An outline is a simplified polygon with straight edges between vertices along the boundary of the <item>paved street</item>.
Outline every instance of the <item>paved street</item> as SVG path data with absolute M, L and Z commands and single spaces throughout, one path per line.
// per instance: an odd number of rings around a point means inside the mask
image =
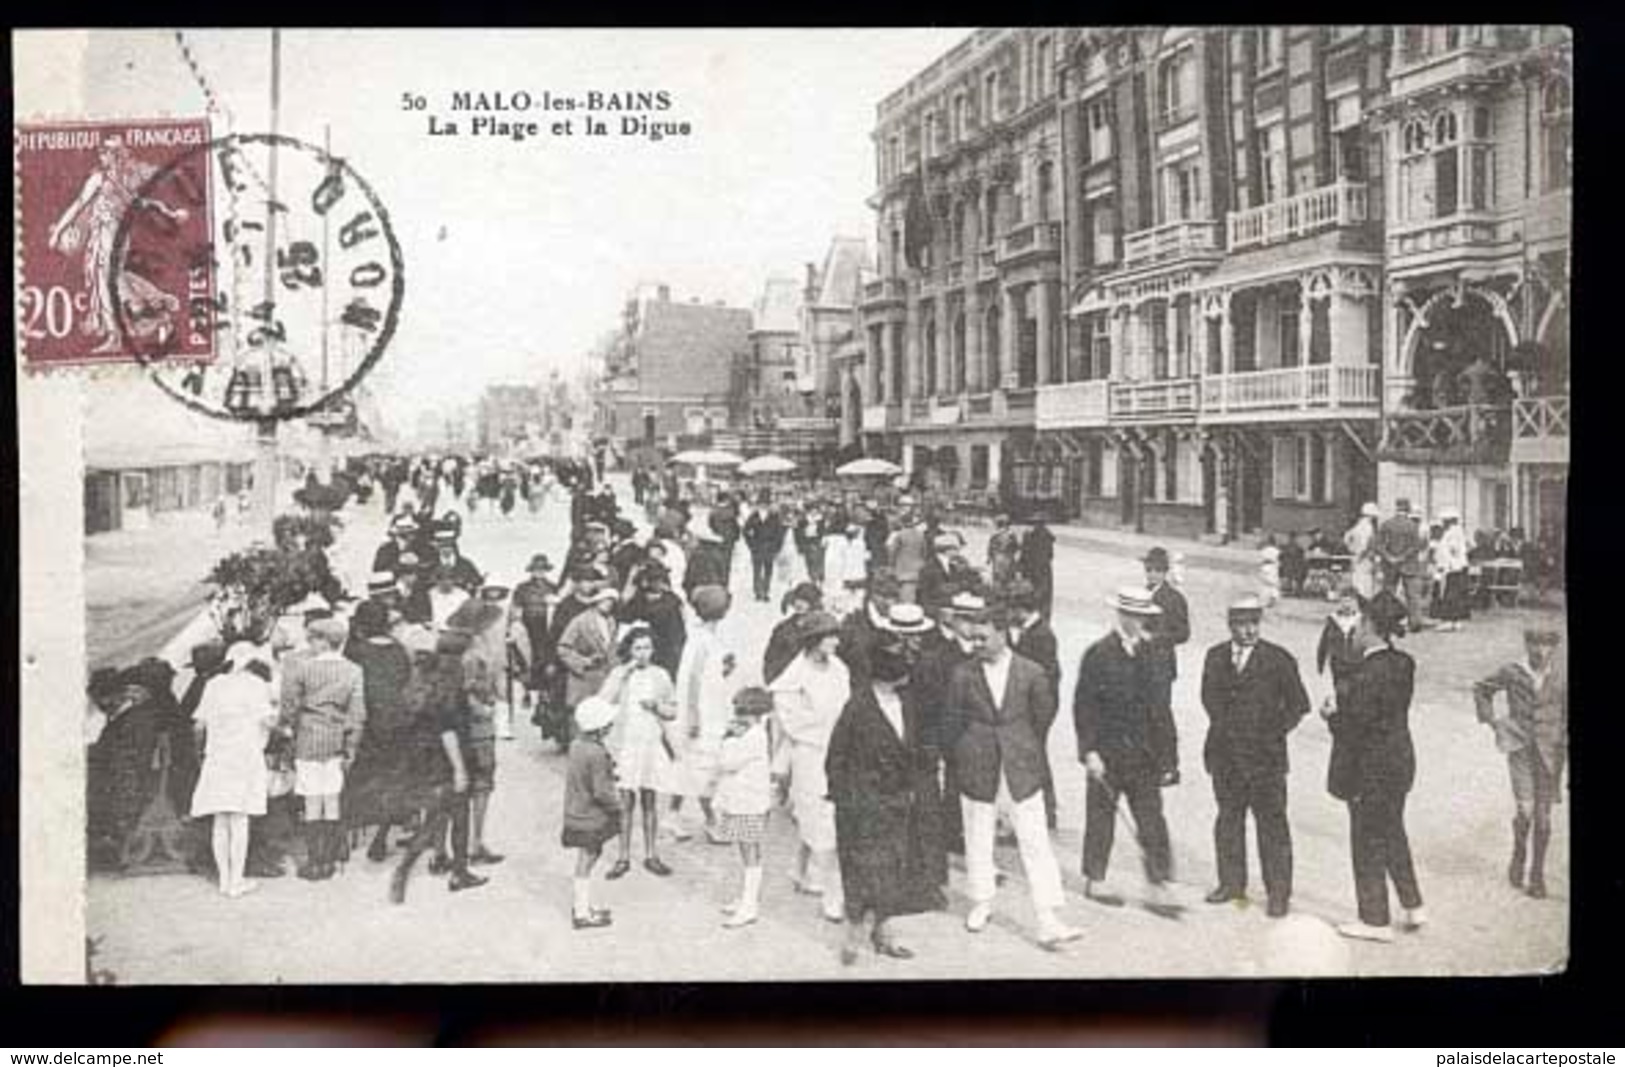
M 1186 577 L 1194 633 L 1175 693 L 1185 782 L 1165 795 L 1181 892 L 1193 905 L 1182 922 L 1161 919 L 1137 908 L 1104 909 L 1077 896 L 1084 785 L 1069 722 L 1072 674 L 1084 645 L 1109 627 L 1108 591 L 1141 576 L 1133 557 L 1058 544 L 1055 625 L 1066 666 L 1062 713 L 1049 743 L 1062 801 L 1056 845 L 1072 896 L 1064 915 L 1086 933 L 1063 953 L 1045 953 L 1030 940 L 1031 916 L 1014 849 L 1001 850 L 1000 862 L 1013 876 L 1000 892 L 996 922 L 980 936 L 963 932 L 963 875 L 955 872 L 950 912 L 901 919 L 898 933 L 918 954 L 914 961 L 864 960 L 844 969 L 835 957 L 842 931 L 821 919 L 814 899 L 795 895 L 789 881 L 794 844 L 788 820 L 776 814 L 770 831 L 762 921 L 742 931 L 721 930 L 719 906 L 736 890 L 737 860 L 733 850 L 695 842 L 665 847 L 675 876 L 660 880 L 638 868 L 620 882 L 596 885 L 597 901 L 615 911 L 611 929 L 577 932 L 569 924 L 571 855 L 559 846 L 563 761 L 519 713 L 519 740 L 503 743 L 487 838 L 507 858 L 482 890 L 450 896 L 442 880 L 419 873 L 405 907 L 386 903 L 387 868 L 356 856 L 343 876 L 321 884 L 281 878 L 245 899 L 226 900 L 202 879 L 179 876 L 92 879 L 89 886 L 89 934 L 102 940 L 97 962 L 124 983 L 944 978 L 1248 975 L 1337 967 L 1360 975 L 1526 972 L 1559 969 L 1566 954 L 1568 897 L 1567 806 L 1560 808 L 1550 864 L 1551 899 L 1536 903 L 1503 883 L 1511 803 L 1504 761 L 1474 717 L 1468 683 L 1521 650 L 1521 614 L 1503 610 L 1457 634 L 1424 633 L 1407 643 L 1420 665 L 1413 725 L 1420 769 L 1407 818 L 1432 925 L 1389 946 L 1344 943 L 1307 917 L 1276 923 L 1264 918 L 1255 855 L 1251 859 L 1256 904 L 1246 909 L 1207 907 L 1199 898 L 1212 883 L 1212 794 L 1199 759 L 1205 724 L 1197 697 L 1200 650 L 1226 636 L 1223 605 L 1251 581 L 1235 571 L 1194 569 Z M 1313 715 L 1292 736 L 1291 812 L 1296 854 L 1295 912 L 1335 922 L 1353 917 L 1346 810 L 1323 791 L 1329 736 Z M 562 560 L 567 538 L 567 505 L 555 500 L 540 517 L 476 515 L 466 526 L 465 551 L 496 581 L 511 585 L 534 550 Z M 1297 655 L 1316 705 L 1330 684 L 1312 676 L 1319 607 L 1299 603 L 1266 623 L 1266 634 Z M 383 524 L 376 506 L 351 514 L 335 561 L 351 588 L 360 586 Z M 755 663 L 778 606 L 753 603 L 746 592 L 730 622 Z M 1130 836 L 1120 832 L 1111 875 L 1131 898 L 1139 893 L 1138 854 Z M 91 588 L 91 600 L 113 613 L 108 592 Z M 985 532 L 970 532 L 978 562 Z M 1298 943 L 1289 955 L 1279 954 L 1283 939 Z M 749 580 L 736 572 L 736 597 Z

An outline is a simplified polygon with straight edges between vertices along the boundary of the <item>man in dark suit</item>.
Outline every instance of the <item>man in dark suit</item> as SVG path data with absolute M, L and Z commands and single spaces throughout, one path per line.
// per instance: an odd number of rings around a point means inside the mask
M 1009 642 L 1014 653 L 1040 666 L 1050 683 L 1052 698 L 1051 708 L 1058 709 L 1061 674 L 1056 636 L 1042 615 L 1037 592 L 1030 582 L 1018 577 L 1007 587 L 1006 598 L 1010 614 Z M 1055 789 L 1047 752 L 1047 736 L 1051 724 L 1044 724 L 1044 734 L 1040 737 L 1045 773 L 1043 786 L 1047 826 L 1052 830 L 1057 826 Z
M 969 611 L 963 628 L 973 659 L 957 667 L 949 684 L 946 709 L 948 746 L 963 804 L 967 872 L 972 905 L 965 928 L 979 934 L 990 920 L 997 881 L 993 856 L 998 815 L 1002 810 L 1013 823 L 1037 918 L 1039 943 L 1052 949 L 1081 935 L 1057 916 L 1065 895 L 1045 823 L 1041 795 L 1044 773 L 1041 738 L 1055 714 L 1050 682 L 1041 668 L 1010 651 L 1007 636 L 1008 618 L 1003 610 Z
M 1100 903 L 1120 907 L 1123 898 L 1104 887 L 1112 846 L 1119 798 L 1126 796 L 1136 826 L 1148 887 L 1147 906 L 1164 915 L 1177 911 L 1165 887 L 1171 876 L 1171 847 L 1160 794 L 1163 778 L 1156 748 L 1157 700 L 1161 678 L 1150 651 L 1150 627 L 1161 615 L 1149 589 L 1120 589 L 1111 602 L 1117 613 L 1116 628 L 1088 648 L 1080 661 L 1073 710 L 1079 757 L 1087 772 L 1086 813 L 1082 863 L 1086 896 Z
M 1172 690 L 1178 672 L 1177 649 L 1190 638 L 1189 610 L 1185 596 L 1168 581 L 1170 563 L 1167 551 L 1159 546 L 1149 550 L 1143 561 L 1146 583 L 1159 613 L 1147 619 L 1147 641 L 1144 649 L 1153 682 L 1153 713 L 1151 742 L 1156 768 L 1164 785 L 1177 784 L 1180 778 L 1177 729 L 1171 707 Z
M 1202 701 L 1211 722 L 1204 748 L 1204 762 L 1212 779 L 1218 810 L 1214 834 L 1219 885 L 1205 898 L 1215 904 L 1245 899 L 1247 878 L 1246 814 L 1253 812 L 1270 918 L 1288 914 L 1292 887 L 1292 854 L 1290 830 L 1286 813 L 1288 760 L 1287 736 L 1309 710 L 1309 701 L 1294 658 L 1284 648 L 1259 638 L 1263 608 L 1256 596 L 1233 602 L 1227 615 L 1232 638 L 1207 650 L 1202 681 Z
M 1412 634 L 1426 627 L 1427 623 L 1423 616 L 1425 573 L 1424 559 L 1427 548 L 1427 541 L 1416 518 L 1412 515 L 1410 501 L 1404 497 L 1396 500 L 1395 515 L 1380 524 L 1375 535 L 1374 548 L 1384 567 L 1384 588 L 1393 588 L 1405 601 L 1408 613 L 1408 629 Z
M 963 539 L 956 531 L 941 531 L 934 536 L 931 543 L 931 554 L 922 564 L 917 581 L 917 602 L 929 612 L 940 612 L 957 591 L 953 586 L 954 560 L 963 550 Z
M 956 598 L 964 603 L 957 609 L 953 600 L 939 610 L 937 629 L 917 637 L 917 659 L 908 684 L 917 695 L 923 716 L 927 747 L 943 764 L 943 805 L 941 824 L 945 851 L 958 855 L 964 855 L 963 812 L 946 733 L 950 722 L 946 712 L 949 685 L 956 669 L 972 657 L 962 632 L 963 622 L 959 611 L 979 611 L 985 609 L 985 603 L 967 591 Z M 947 885 L 947 871 L 945 863 L 938 872 L 938 885 Z
M 688 556 L 683 581 L 685 593 L 692 603 L 694 591 L 702 586 L 713 585 L 728 589 L 731 569 L 729 550 L 714 513 L 708 523 L 701 524 L 696 531 L 696 543 Z

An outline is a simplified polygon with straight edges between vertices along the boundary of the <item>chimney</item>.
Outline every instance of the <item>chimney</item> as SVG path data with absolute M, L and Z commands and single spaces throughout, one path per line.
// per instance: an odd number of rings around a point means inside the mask
M 660 303 L 670 303 L 670 286 L 665 284 L 660 284 L 657 289 L 658 299 Z

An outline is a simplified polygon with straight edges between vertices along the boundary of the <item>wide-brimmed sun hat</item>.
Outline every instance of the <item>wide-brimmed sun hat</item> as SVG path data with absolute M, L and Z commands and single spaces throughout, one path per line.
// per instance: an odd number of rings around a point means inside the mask
M 1141 586 L 1121 586 L 1107 600 L 1108 604 L 1120 612 L 1143 616 L 1155 616 L 1161 614 L 1161 608 L 1154 602 L 1152 591 Z
M 1360 513 L 1362 517 L 1380 518 L 1380 510 L 1378 506 L 1375 502 L 1368 502 L 1362 505 Z
M 841 630 L 841 624 L 834 614 L 821 610 L 815 610 L 804 615 L 799 630 L 798 637 L 803 647 L 809 646 L 826 637 L 839 634 Z
M 574 712 L 577 728 L 584 733 L 594 732 L 606 728 L 614 722 L 618 712 L 617 707 L 606 699 L 596 696 L 590 696 L 581 701 Z
M 1264 609 L 1262 601 L 1255 595 L 1245 595 L 1232 601 L 1227 608 L 1227 617 L 1234 618 L 1240 616 L 1262 616 Z

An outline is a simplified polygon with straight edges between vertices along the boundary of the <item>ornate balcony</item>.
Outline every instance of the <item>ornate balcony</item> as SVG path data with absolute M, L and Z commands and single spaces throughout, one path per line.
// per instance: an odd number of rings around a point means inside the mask
M 1368 190 L 1365 184 L 1339 181 L 1286 199 L 1227 214 L 1228 247 L 1231 252 L 1293 240 L 1329 229 L 1363 225 L 1369 218 Z
M 1112 421 L 1134 421 L 1194 417 L 1199 407 L 1199 381 L 1194 378 L 1113 382 L 1110 387 L 1109 416 Z
M 1039 430 L 1105 426 L 1108 418 L 1108 383 L 1104 378 L 1041 387 L 1036 394 L 1035 425 Z
M 906 296 L 906 283 L 902 277 L 890 277 L 872 280 L 863 284 L 862 301 L 865 306 L 904 302 Z
M 1047 222 L 1033 222 L 1013 229 L 1006 233 L 998 247 L 998 260 L 1000 264 L 1006 264 L 1029 258 L 1059 256 L 1061 229 L 1059 223 Z
M 1521 463 L 1552 463 L 1567 464 L 1569 460 L 1570 414 L 1570 398 L 1565 395 L 1520 399 L 1513 401 L 1511 410 L 1512 424 L 1511 459 Z
M 1290 419 L 1308 416 L 1378 416 L 1381 399 L 1381 376 L 1379 367 L 1320 364 L 1278 369 L 1206 376 L 1202 380 L 1201 414 L 1204 421 L 1238 421 L 1275 418 Z
M 1479 405 L 1465 405 L 1427 411 L 1394 413 L 1383 419 L 1383 431 L 1377 459 L 1416 463 L 1506 463 L 1509 457 L 1510 431 L 1510 408 Z
M 1447 218 L 1389 226 L 1388 234 L 1389 254 L 1395 268 L 1424 266 L 1437 258 L 1453 258 L 1476 249 L 1488 254 L 1495 246 L 1515 242 L 1516 219 L 1499 219 L 1484 212 L 1462 212 Z
M 1124 240 L 1123 266 L 1127 269 L 1142 267 L 1159 262 L 1174 260 L 1194 255 L 1220 253 L 1219 223 L 1203 220 L 1173 222 L 1128 234 Z

